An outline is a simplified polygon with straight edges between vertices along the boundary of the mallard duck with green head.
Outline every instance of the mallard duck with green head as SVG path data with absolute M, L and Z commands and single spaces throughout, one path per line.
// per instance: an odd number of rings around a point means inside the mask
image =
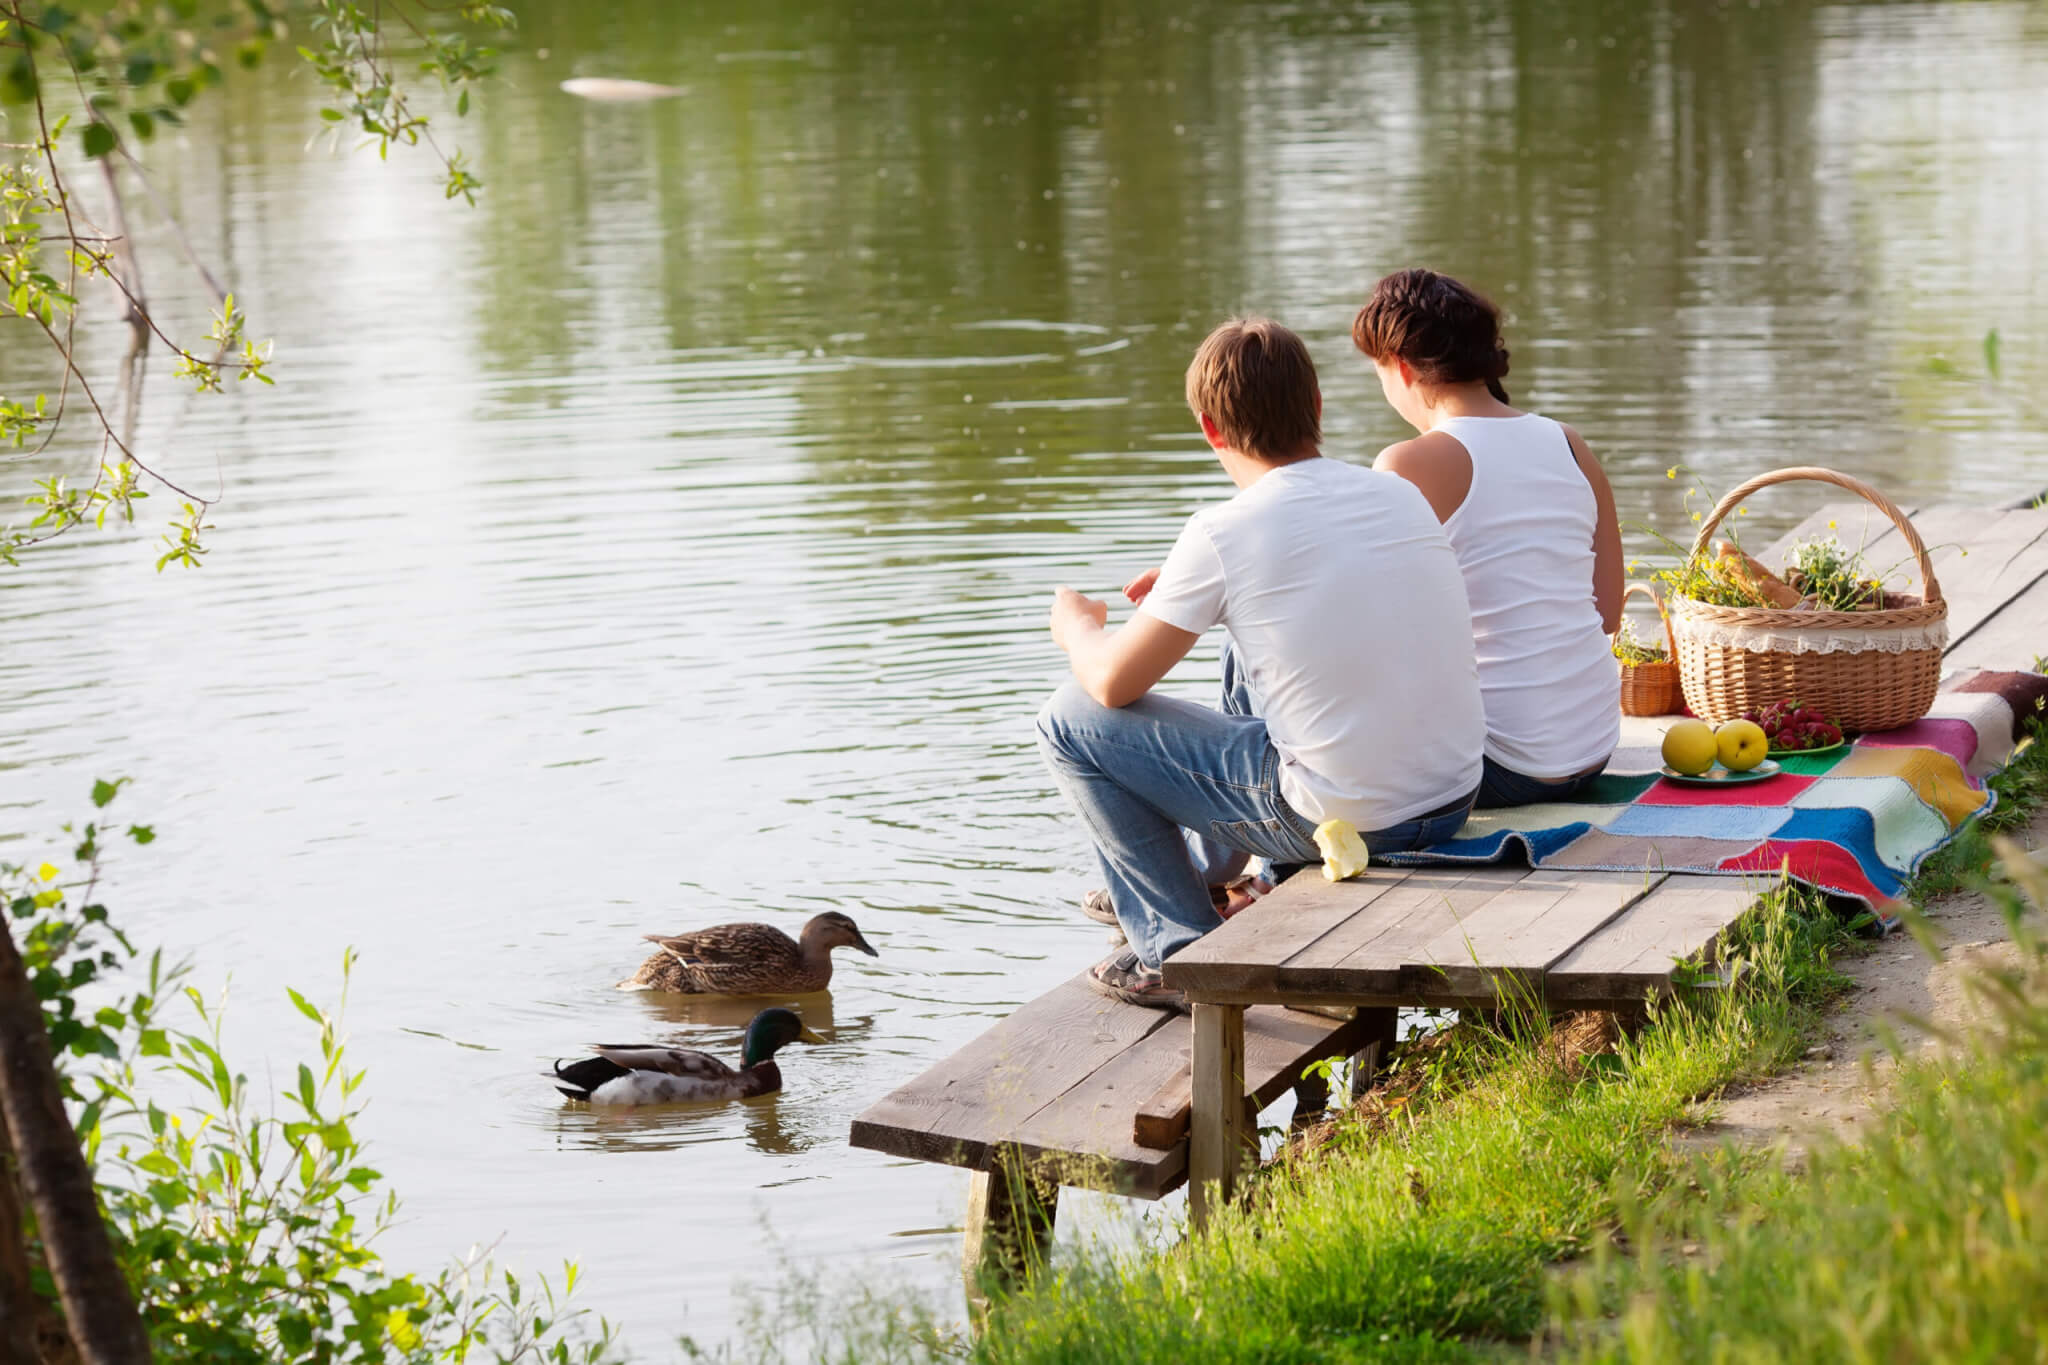
M 824 912 L 807 922 L 798 941 L 770 925 L 755 923 L 727 924 L 673 936 L 645 935 L 660 948 L 631 977 L 617 984 L 621 990 L 659 990 L 690 994 L 754 995 L 800 995 L 827 989 L 833 973 L 832 950 L 848 946 L 872 956 L 879 956 L 850 917 L 838 912 Z
M 826 1040 L 806 1026 L 793 1010 L 777 1007 L 761 1010 L 749 1024 L 744 1037 L 741 1064 L 738 1069 L 705 1052 L 652 1045 L 596 1045 L 593 1056 L 565 1065 L 558 1060 L 552 1074 L 562 1095 L 598 1106 L 627 1106 L 679 1102 L 741 1099 L 780 1091 L 783 1081 L 774 1055 L 789 1042 L 821 1043 Z

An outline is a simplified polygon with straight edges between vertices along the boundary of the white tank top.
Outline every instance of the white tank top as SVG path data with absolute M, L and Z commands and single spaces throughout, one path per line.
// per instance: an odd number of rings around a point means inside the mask
M 1547 780 L 1573 776 L 1608 758 L 1619 739 L 1619 675 L 1593 594 L 1597 510 L 1594 495 L 1559 423 L 1533 413 L 1511 418 L 1452 417 L 1433 427 L 1461 442 L 1471 458 L 1472 482 L 1463 502 L 1444 525 L 1463 574 L 1473 618 L 1479 675 L 1487 725 L 1486 755 L 1523 775 Z

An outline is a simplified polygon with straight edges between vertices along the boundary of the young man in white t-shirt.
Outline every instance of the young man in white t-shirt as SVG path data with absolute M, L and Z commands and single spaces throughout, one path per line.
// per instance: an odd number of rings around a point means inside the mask
M 1039 745 L 1058 785 L 1088 826 L 1107 885 L 1107 900 L 1130 946 L 1090 970 L 1098 990 L 1131 1002 L 1177 1009 L 1184 1002 L 1159 979 L 1162 960 L 1222 923 L 1209 891 L 1236 876 L 1253 855 L 1283 864 L 1317 859 L 1311 833 L 1327 818 L 1349 821 L 1376 853 L 1425 847 L 1453 836 L 1469 811 L 1480 780 L 1485 729 L 1467 599 L 1454 553 L 1426 499 L 1407 480 L 1320 456 L 1320 391 L 1306 346 L 1289 330 L 1265 319 L 1236 319 L 1218 328 L 1204 341 L 1187 373 L 1187 400 L 1238 495 L 1190 518 L 1164 564 L 1124 590 L 1140 609 L 1118 630 L 1106 630 L 1107 603 L 1058 587 L 1049 623 L 1075 674 L 1038 715 Z M 1205 630 L 1225 626 L 1223 711 L 1150 692 Z

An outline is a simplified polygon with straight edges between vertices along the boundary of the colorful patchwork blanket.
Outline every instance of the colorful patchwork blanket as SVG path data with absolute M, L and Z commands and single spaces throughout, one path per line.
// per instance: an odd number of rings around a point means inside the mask
M 1573 801 L 1474 812 L 1456 838 L 1425 850 L 1374 857 L 1388 864 L 1486 863 L 1520 855 L 1535 867 L 1574 870 L 1664 871 L 1734 875 L 1788 874 L 1830 894 L 1855 898 L 1884 914 L 1925 859 L 1995 803 L 1985 780 L 2005 765 L 2048 700 L 2048 679 L 2036 674 L 1984 672 L 1962 680 L 1939 694 L 1928 717 L 1895 731 L 1866 734 L 1831 754 L 1782 756 L 1780 774 L 1747 784 L 1721 787 L 1676 782 L 1660 775 L 1661 756 L 1649 748 L 1619 750 L 1603 776 Z

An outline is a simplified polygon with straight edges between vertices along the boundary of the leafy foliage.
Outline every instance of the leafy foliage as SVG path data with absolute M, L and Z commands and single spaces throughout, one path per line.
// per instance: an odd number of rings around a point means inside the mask
M 443 166 L 446 197 L 473 202 L 482 183 L 460 150 L 436 143 L 433 120 L 400 77 L 402 66 L 448 95 L 456 117 L 468 113 L 471 87 L 493 74 L 496 54 L 447 24 L 502 30 L 514 21 L 509 9 L 469 0 L 445 10 L 423 2 L 316 0 L 298 13 L 265 0 L 122 0 L 89 5 L 0 0 L 0 125 L 15 133 L 0 148 L 20 158 L 0 165 L 0 323 L 17 322 L 39 331 L 56 358 L 56 393 L 0 394 L 0 444 L 39 453 L 57 437 L 74 397 L 88 407 L 102 439 L 98 474 L 84 488 L 50 480 L 27 500 L 37 515 L 26 527 L 0 526 L 0 563 L 17 563 L 19 552 L 82 525 L 105 526 L 109 510 L 131 521 L 144 479 L 175 493 L 181 506 L 156 567 L 200 565 L 206 552 L 199 538 L 210 501 L 175 483 L 135 447 L 132 416 L 117 418 L 99 383 L 76 360 L 77 303 L 86 282 L 101 280 L 116 290 L 133 337 L 122 385 L 140 380 L 135 363 L 153 342 L 171 351 L 174 377 L 202 392 L 220 392 L 225 374 L 270 385 L 271 344 L 252 337 L 233 297 L 200 268 L 219 307 L 208 333 L 190 348 L 174 339 L 143 301 L 140 264 L 122 226 L 122 177 L 144 179 L 143 150 L 161 128 L 179 126 L 192 103 L 239 67 L 254 67 L 299 24 L 304 41 L 293 45 L 329 91 L 322 124 L 334 132 L 357 128 L 383 158 L 393 145 L 428 147 Z M 66 175 L 80 160 L 98 163 L 113 201 L 114 226 L 103 234 L 76 211 Z
M 185 983 L 190 972 L 151 954 L 142 984 L 92 1009 L 81 1001 L 120 991 L 135 950 L 95 899 L 104 841 L 116 832 L 100 818 L 73 831 L 72 876 L 48 861 L 32 868 L 0 862 L 0 886 L 37 996 L 116 1246 L 160 1358 L 228 1362 L 548 1362 L 593 1365 L 618 1358 L 610 1327 L 567 1305 L 578 1271 L 566 1265 L 560 1284 L 499 1271 L 480 1250 L 433 1276 L 400 1273 L 385 1266 L 374 1244 L 400 1206 L 367 1156 L 359 1131 L 365 1073 L 349 1065 L 340 1006 L 330 1012 L 294 990 L 287 995 L 317 1033 L 318 1062 L 299 1065 L 287 1093 L 260 1101 L 221 1049 L 222 1008 Z M 93 788 L 94 805 L 104 812 L 125 783 L 102 781 Z M 121 833 L 136 845 L 155 839 L 150 828 L 132 824 Z M 344 958 L 343 999 L 352 960 Z

